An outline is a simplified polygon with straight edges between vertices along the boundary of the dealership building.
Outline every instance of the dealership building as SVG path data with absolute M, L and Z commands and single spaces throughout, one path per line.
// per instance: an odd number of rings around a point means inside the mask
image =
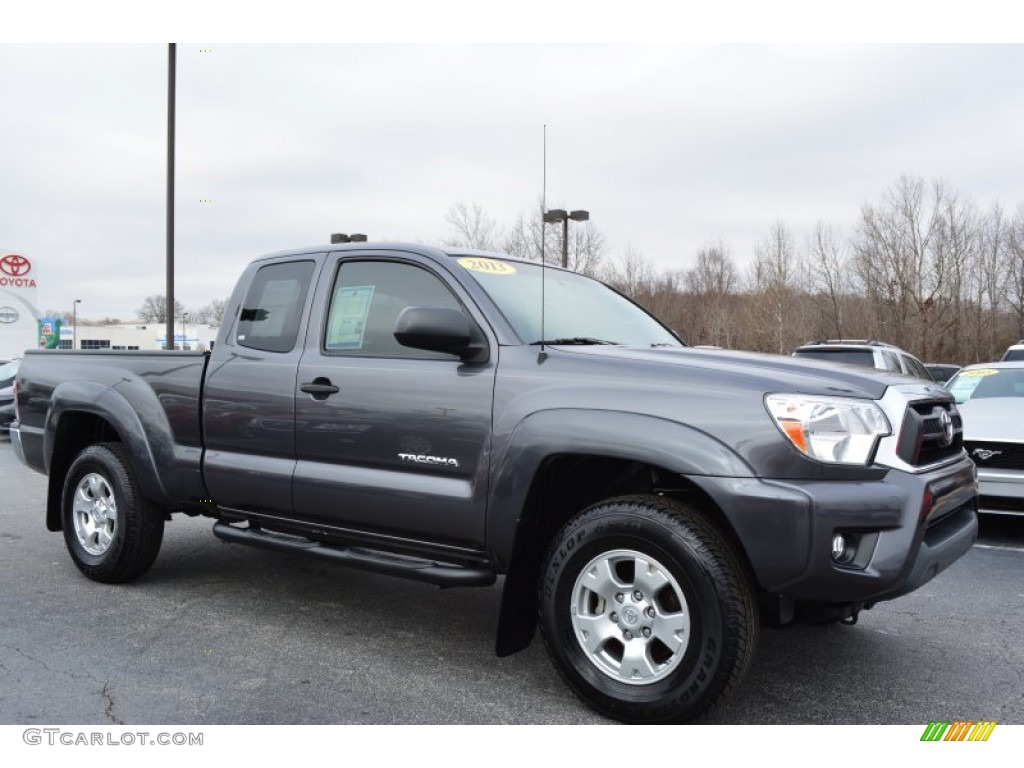
M 166 328 L 163 323 L 148 323 L 133 322 L 104 325 L 61 326 L 59 349 L 99 350 L 108 349 L 117 350 L 165 350 Z M 218 327 L 204 324 L 184 324 L 178 322 L 174 338 L 175 349 L 208 350 L 216 339 Z
M 166 327 L 164 323 L 147 323 L 135 322 L 104 325 L 63 325 L 59 319 L 42 317 L 37 301 L 38 273 L 33 260 L 15 251 L 0 248 L 0 361 L 22 356 L 26 349 L 49 348 L 89 350 L 160 350 L 166 347 Z M 173 346 L 179 349 L 203 350 L 210 349 L 219 328 L 203 324 L 177 322 Z
M 39 342 L 39 311 L 37 307 L 37 285 L 33 262 L 15 251 L 0 248 L 0 361 L 20 356 L 25 349 L 37 347 Z

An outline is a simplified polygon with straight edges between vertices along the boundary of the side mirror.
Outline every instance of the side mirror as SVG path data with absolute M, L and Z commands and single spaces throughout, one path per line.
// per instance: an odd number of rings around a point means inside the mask
M 472 330 L 470 322 L 462 312 L 456 309 L 432 306 L 422 307 L 411 306 L 402 310 L 396 321 L 394 332 L 395 339 L 403 346 L 458 355 L 465 362 L 477 362 L 485 350 L 482 346 L 472 343 Z

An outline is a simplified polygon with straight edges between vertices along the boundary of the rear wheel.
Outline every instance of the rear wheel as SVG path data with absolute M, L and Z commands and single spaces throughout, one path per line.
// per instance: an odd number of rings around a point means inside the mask
M 135 580 L 149 569 L 157 556 L 162 542 L 164 521 L 162 512 L 141 494 L 122 446 L 118 443 L 103 443 L 87 447 L 76 457 L 65 479 L 62 497 L 62 519 L 65 541 L 75 565 L 90 579 L 108 583 L 121 583 Z
M 610 717 L 636 723 L 679 722 L 693 719 L 719 701 L 739 682 L 749 665 L 755 646 L 758 623 L 752 588 L 743 566 L 727 540 L 695 509 L 664 497 L 638 496 L 603 501 L 578 515 L 563 528 L 549 549 L 542 570 L 539 600 L 541 630 L 551 657 L 565 679 L 586 703 Z

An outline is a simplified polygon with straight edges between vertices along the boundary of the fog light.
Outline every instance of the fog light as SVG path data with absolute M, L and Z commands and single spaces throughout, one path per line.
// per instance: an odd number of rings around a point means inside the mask
M 833 536 L 831 556 L 834 562 L 838 564 L 845 565 L 851 564 L 854 560 L 856 556 L 860 539 L 858 534 L 849 534 L 837 533 Z
M 832 540 L 832 558 L 837 561 L 841 561 L 846 550 L 846 541 L 843 535 L 837 533 Z

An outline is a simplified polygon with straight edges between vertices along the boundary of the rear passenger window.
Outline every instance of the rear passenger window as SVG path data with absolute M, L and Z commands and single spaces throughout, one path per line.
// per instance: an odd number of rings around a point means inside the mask
M 900 365 L 899 361 L 895 354 L 886 350 L 882 350 L 881 354 L 885 366 L 885 370 L 903 374 L 902 373 L 904 372 Z
M 236 340 L 239 345 L 268 352 L 288 352 L 294 348 L 315 264 L 312 260 L 270 264 L 259 269 L 245 298 L 236 328 Z

